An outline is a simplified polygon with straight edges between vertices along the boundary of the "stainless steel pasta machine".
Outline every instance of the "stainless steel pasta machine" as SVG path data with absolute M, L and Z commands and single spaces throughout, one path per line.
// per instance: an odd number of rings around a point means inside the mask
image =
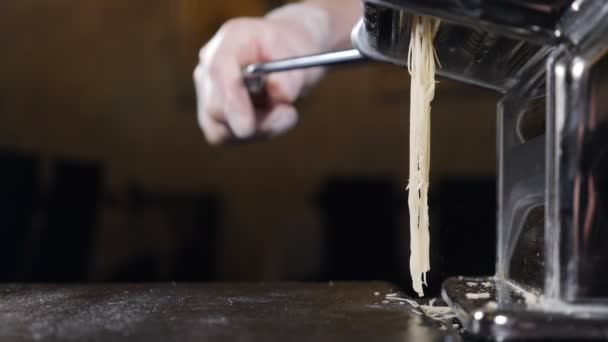
M 608 261 L 608 19 L 608 2 L 599 0 L 364 0 L 363 18 L 353 31 L 354 51 L 333 55 L 329 60 L 304 58 L 292 63 L 251 66 L 247 71 L 248 85 L 259 85 L 259 74 L 293 68 L 356 61 L 367 58 L 403 66 L 407 60 L 412 14 L 440 17 L 442 24 L 433 44 L 441 64 L 438 74 L 444 77 L 494 90 L 503 95 L 498 105 L 498 197 L 497 202 L 498 230 L 496 275 L 486 278 L 451 278 L 444 283 L 442 294 L 470 334 L 499 340 L 510 338 L 608 338 Z

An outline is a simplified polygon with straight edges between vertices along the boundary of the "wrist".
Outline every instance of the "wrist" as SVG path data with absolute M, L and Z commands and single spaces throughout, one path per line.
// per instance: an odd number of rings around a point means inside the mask
M 308 37 L 315 47 L 317 51 L 310 51 L 310 53 L 325 52 L 331 48 L 330 33 L 330 15 L 327 10 L 317 5 L 305 3 L 293 3 L 278 8 L 268 13 L 265 17 L 268 20 L 286 24 L 290 28 L 301 32 Z

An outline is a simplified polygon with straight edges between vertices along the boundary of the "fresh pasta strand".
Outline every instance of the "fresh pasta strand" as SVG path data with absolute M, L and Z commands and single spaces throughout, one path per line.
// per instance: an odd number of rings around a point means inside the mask
M 410 44 L 408 54 L 408 70 L 411 76 L 410 99 L 410 158 L 408 192 L 408 203 L 410 218 L 410 270 L 413 288 L 421 298 L 424 294 L 423 285 L 427 285 L 426 274 L 430 269 L 430 259 L 429 254 L 430 242 L 429 229 L 428 198 L 430 159 L 430 147 L 431 105 L 435 92 L 435 69 L 436 55 L 433 45 L 433 39 L 439 27 L 440 21 L 436 19 L 422 16 L 414 16 L 412 24 Z

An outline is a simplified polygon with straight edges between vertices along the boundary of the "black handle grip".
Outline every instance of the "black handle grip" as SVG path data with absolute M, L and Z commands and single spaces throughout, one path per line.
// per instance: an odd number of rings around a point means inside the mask
M 261 111 L 266 110 L 270 108 L 271 102 L 270 96 L 266 88 L 266 83 L 265 76 L 261 74 L 249 73 L 246 72 L 243 78 L 244 84 L 250 96 L 253 106 L 256 111 Z

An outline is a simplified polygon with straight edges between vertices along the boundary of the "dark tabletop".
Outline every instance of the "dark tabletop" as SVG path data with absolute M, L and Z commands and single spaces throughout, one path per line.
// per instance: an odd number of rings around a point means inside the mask
M 452 329 L 440 328 L 442 324 L 412 312 L 412 306 L 395 303 L 383 303 L 384 296 L 394 290 L 387 283 L 287 283 L 283 284 L 185 284 L 95 285 L 70 286 L 52 285 L 0 285 L 0 341 L 56 341 L 60 340 L 99 341 L 338 341 L 458 341 L 460 336 Z

